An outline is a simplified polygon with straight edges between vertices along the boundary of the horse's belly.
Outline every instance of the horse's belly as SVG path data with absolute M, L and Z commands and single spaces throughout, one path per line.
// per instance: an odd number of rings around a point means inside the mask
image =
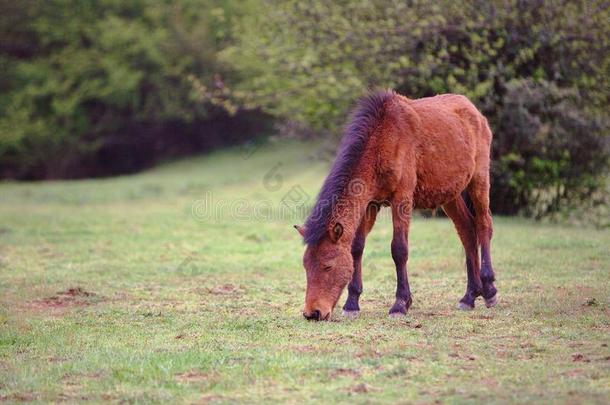
M 415 208 L 426 209 L 435 208 L 453 200 L 459 196 L 467 187 L 474 173 L 475 168 L 474 153 L 466 148 L 456 147 L 454 154 L 447 154 L 443 153 L 443 156 L 439 156 L 433 151 L 422 156 L 418 165 L 416 186 L 414 192 L 414 202 Z
M 448 187 L 435 187 L 425 184 L 418 183 L 414 195 L 414 207 L 418 209 L 434 209 L 456 199 L 466 187 L 469 181 L 465 181 L 463 182 L 457 182 Z

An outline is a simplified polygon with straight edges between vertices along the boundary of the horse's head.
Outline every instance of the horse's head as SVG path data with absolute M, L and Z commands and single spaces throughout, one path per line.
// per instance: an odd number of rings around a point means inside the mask
M 303 264 L 306 270 L 307 286 L 303 315 L 309 320 L 329 320 L 332 312 L 343 290 L 350 280 L 353 272 L 353 262 L 350 245 L 347 241 L 342 240 L 343 232 L 343 226 L 338 223 L 318 242 L 307 246 L 303 259 Z M 301 235 L 306 235 L 303 227 L 295 226 Z

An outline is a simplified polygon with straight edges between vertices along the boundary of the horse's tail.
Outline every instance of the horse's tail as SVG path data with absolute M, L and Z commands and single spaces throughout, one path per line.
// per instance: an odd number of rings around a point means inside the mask
M 462 199 L 464 200 L 465 204 L 473 218 L 476 216 L 476 215 L 473 202 L 468 193 L 465 189 L 461 194 Z
M 476 234 L 476 226 L 474 226 L 474 218 L 476 215 L 473 202 L 468 193 L 465 189 L 461 194 L 461 198 L 462 198 L 473 220 L 473 226 L 475 230 L 475 236 Z M 478 243 L 478 234 L 477 236 L 477 245 Z

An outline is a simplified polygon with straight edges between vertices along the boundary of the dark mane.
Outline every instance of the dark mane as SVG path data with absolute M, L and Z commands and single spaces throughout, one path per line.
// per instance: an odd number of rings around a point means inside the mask
M 385 103 L 394 97 L 396 93 L 390 90 L 383 90 L 370 93 L 359 100 L 351 115 L 346 128 L 334 162 L 318 196 L 316 204 L 313 209 L 305 224 L 305 233 L 304 240 L 306 244 L 314 244 L 319 242 L 326 232 L 331 216 L 334 205 L 342 194 L 352 177 L 354 169 L 358 163 L 373 129 L 383 116 Z

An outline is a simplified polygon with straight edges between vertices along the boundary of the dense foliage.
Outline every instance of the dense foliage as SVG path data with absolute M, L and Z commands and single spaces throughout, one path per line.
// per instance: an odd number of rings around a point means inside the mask
M 223 50 L 222 56 L 238 69 L 234 92 L 235 98 L 265 107 L 274 114 L 305 121 L 316 128 L 336 133 L 354 99 L 368 87 L 391 87 L 410 97 L 421 97 L 447 92 L 463 93 L 473 100 L 490 120 L 495 136 L 492 205 L 496 211 L 511 214 L 519 212 L 538 216 L 559 210 L 603 188 L 608 165 L 608 132 L 607 110 L 610 93 L 609 77 L 610 71 L 610 6 L 607 1 L 530 0 L 486 1 L 428 1 L 370 0 L 359 2 L 277 1 L 264 16 L 255 15 L 241 21 L 239 41 L 234 47 Z
M 24 177 L 73 177 L 117 171 L 140 169 L 153 161 L 158 150 L 167 156 L 167 149 L 198 146 L 223 141 L 204 139 L 211 136 L 219 137 L 209 119 L 216 126 L 226 118 L 225 111 L 201 101 L 193 85 L 194 78 L 211 82 L 221 71 L 216 61 L 216 52 L 228 32 L 227 14 L 231 8 L 203 0 L 184 0 L 176 3 L 167 1 L 73 0 L 24 1 L 1 0 L 0 27 L 2 34 L 0 57 L 3 72 L 0 101 L 0 168 L 5 176 Z M 244 128 L 236 128 L 228 138 L 234 137 Z M 197 130 L 202 126 L 208 129 L 205 134 Z
M 0 80 L 0 175 L 14 177 L 46 177 L 100 174 L 86 168 L 89 164 L 117 172 L 140 168 L 152 163 L 149 158 L 176 149 L 203 149 L 252 137 L 263 115 L 242 113 L 261 109 L 280 121 L 308 127 L 320 136 L 337 137 L 350 105 L 368 88 L 391 87 L 412 98 L 447 92 L 465 93 L 488 116 L 494 132 L 492 206 L 497 212 L 541 216 L 599 196 L 606 186 L 609 149 L 607 111 L 610 94 L 610 6 L 606 0 L 409 1 L 389 0 L 346 1 L 280 0 L 139 0 L 124 2 L 117 0 L 24 0 L 19 2 L 0 0 L 0 64 L 3 74 Z M 137 162 L 116 162 L 117 156 L 129 157 L 140 156 Z M 217 131 L 206 130 L 213 122 Z

